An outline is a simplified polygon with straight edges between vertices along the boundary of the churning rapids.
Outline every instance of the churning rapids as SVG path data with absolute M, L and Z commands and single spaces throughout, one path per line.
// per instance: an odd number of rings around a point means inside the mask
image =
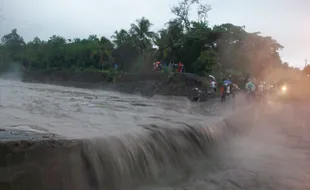
M 38 134 L 51 133 L 64 140 L 57 144 L 60 149 L 41 143 L 39 147 L 34 143 L 26 146 L 44 150 L 44 154 L 28 153 L 20 153 L 19 166 L 16 166 L 17 161 L 9 161 L 13 153 L 6 149 L 11 155 L 6 159 L 0 159 L 0 189 L 40 189 L 53 190 L 57 189 L 76 190 L 138 190 L 185 189 L 189 190 L 256 189 L 306 190 L 310 188 L 310 132 L 309 103 L 299 102 L 282 104 L 270 102 L 267 107 L 244 105 L 242 96 L 237 97 L 235 107 L 230 104 L 222 105 L 216 100 L 200 104 L 191 102 L 185 98 L 156 96 L 150 98 L 107 91 L 82 89 L 39 84 L 31 84 L 0 79 L 0 128 L 4 130 L 20 130 Z M 27 135 L 2 133 L 0 129 L 0 140 L 9 142 L 12 138 L 29 140 Z M 75 139 L 73 143 L 68 143 L 71 139 Z M 50 141 L 45 139 L 46 144 Z
M 2 126 L 8 126 L 30 130 L 42 131 L 46 131 L 60 135 L 66 138 L 90 138 L 133 133 L 135 134 L 150 125 L 154 125 L 174 127 L 184 123 L 203 126 L 214 121 L 219 120 L 220 115 L 215 116 L 215 105 L 205 107 L 198 104 L 191 104 L 187 98 L 179 97 L 172 97 L 156 96 L 148 99 L 135 95 L 123 94 L 115 92 L 98 90 L 92 90 L 64 87 L 50 85 L 23 83 L 16 81 L 0 80 L 0 118 Z

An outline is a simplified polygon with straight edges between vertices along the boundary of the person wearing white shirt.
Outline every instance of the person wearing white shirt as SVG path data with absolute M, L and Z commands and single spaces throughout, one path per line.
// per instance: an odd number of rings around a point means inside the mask
M 216 83 L 213 79 L 210 83 L 211 87 L 214 91 L 215 93 L 216 91 Z

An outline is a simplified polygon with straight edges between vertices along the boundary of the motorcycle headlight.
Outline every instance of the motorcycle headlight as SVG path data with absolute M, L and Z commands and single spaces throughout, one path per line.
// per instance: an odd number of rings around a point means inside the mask
M 287 87 L 286 86 L 282 86 L 281 90 L 283 91 L 281 92 L 286 92 L 287 91 Z

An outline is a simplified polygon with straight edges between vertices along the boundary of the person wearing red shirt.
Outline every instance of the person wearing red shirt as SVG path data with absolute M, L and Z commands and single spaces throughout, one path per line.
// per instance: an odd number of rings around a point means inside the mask
M 180 72 L 178 73 L 182 72 L 183 66 L 184 65 L 180 62 L 179 61 L 178 66 L 177 72 Z

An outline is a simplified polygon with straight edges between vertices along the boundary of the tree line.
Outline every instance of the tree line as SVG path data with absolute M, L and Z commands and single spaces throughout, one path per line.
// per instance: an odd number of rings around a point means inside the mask
M 13 29 L 10 33 L 2 37 L 0 46 L 1 64 L 15 62 L 21 63 L 24 69 L 33 70 L 70 70 L 74 71 L 93 70 L 108 70 L 113 69 L 114 63 L 118 65 L 119 70 L 130 72 L 142 72 L 151 71 L 152 65 L 155 61 L 162 61 L 167 63 L 174 62 L 183 62 L 186 72 L 194 73 L 202 76 L 216 72 L 258 76 L 263 71 L 277 67 L 282 67 L 287 65 L 282 63 L 279 52 L 283 47 L 276 40 L 269 36 L 263 36 L 258 32 L 253 33 L 247 32 L 243 26 L 237 26 L 229 23 L 213 26 L 209 25 L 206 18 L 207 14 L 211 9 L 209 5 L 202 4 L 199 0 L 183 0 L 178 5 L 173 6 L 171 10 L 175 17 L 168 20 L 164 28 L 158 31 L 151 31 L 152 22 L 144 17 L 131 24 L 129 30 L 121 29 L 114 32 L 114 35 L 109 38 L 92 35 L 84 39 L 79 38 L 69 39 L 59 36 L 53 35 L 47 40 L 43 40 L 36 37 L 31 41 L 25 42 L 22 36 L 18 34 L 17 29 Z M 198 8 L 197 12 L 198 16 L 198 20 L 189 20 L 189 12 L 191 7 L 196 4 Z

